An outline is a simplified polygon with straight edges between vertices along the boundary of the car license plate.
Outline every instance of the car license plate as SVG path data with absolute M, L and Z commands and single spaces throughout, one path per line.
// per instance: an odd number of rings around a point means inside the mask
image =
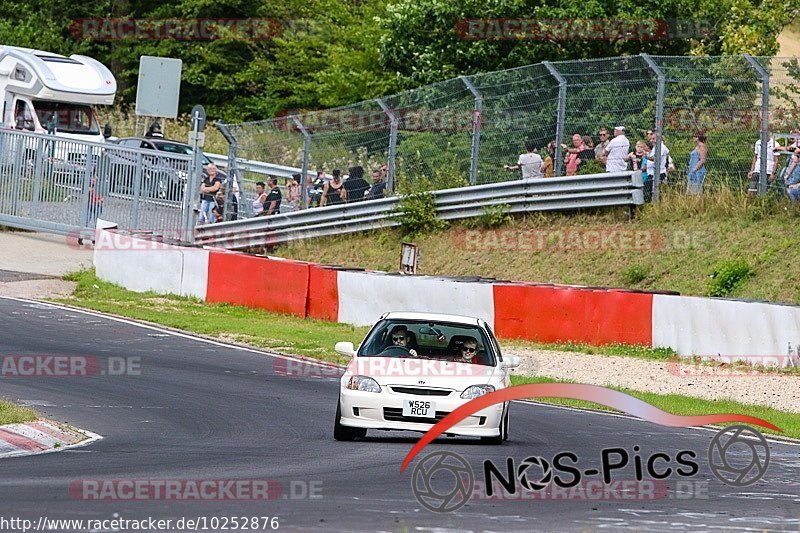
M 436 413 L 434 402 L 419 400 L 404 400 L 403 409 L 403 416 L 410 417 L 418 417 L 435 419 Z

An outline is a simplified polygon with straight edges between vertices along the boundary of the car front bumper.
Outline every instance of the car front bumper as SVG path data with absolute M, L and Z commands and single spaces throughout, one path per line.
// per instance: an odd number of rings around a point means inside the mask
M 340 394 L 341 424 L 350 427 L 385 430 L 398 430 L 426 432 L 437 422 L 456 409 L 469 401 L 461 398 L 455 393 L 450 397 L 432 397 L 394 393 L 386 390 L 378 393 L 342 389 Z M 497 404 L 478 411 L 460 421 L 444 433 L 453 435 L 490 437 L 500 435 L 500 425 L 503 414 L 504 404 Z M 434 402 L 437 414 L 436 419 L 421 419 L 417 417 L 402 417 L 403 400 L 425 400 Z

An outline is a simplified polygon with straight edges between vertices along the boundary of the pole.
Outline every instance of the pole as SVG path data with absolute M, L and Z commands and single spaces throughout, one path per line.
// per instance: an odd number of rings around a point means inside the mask
M 560 73 L 551 62 L 544 61 L 543 64 L 557 81 L 559 86 L 556 132 L 556 142 L 554 168 L 554 175 L 559 176 L 563 175 L 562 167 L 563 165 L 563 154 L 561 144 L 563 143 L 564 135 L 567 89 L 567 81 Z
M 742 54 L 746 60 L 759 76 L 761 82 L 762 94 L 761 112 L 760 143 L 760 160 L 758 194 L 763 196 L 767 191 L 767 157 L 774 157 L 774 154 L 768 150 L 769 136 L 769 74 L 757 60 L 749 54 Z
M 663 130 L 663 121 L 665 94 L 665 76 L 663 71 L 655 61 L 647 53 L 642 53 L 641 56 L 657 77 L 656 114 L 655 127 L 654 131 L 655 135 L 654 158 L 654 176 L 650 177 L 653 185 L 652 198 L 652 203 L 658 203 L 659 200 L 661 168 L 661 154 Z
M 481 94 L 468 77 L 464 76 L 458 76 L 472 94 L 475 100 L 474 106 L 472 126 L 471 158 L 469 180 L 470 185 L 477 185 L 478 163 L 482 120 L 483 98 Z
M 300 209 L 305 209 L 307 204 L 308 191 L 307 190 L 306 184 L 308 177 L 308 168 L 310 149 L 311 136 L 300 120 L 295 114 L 292 118 L 295 124 L 304 137 L 300 188 L 301 192 Z
M 394 189 L 396 151 L 397 146 L 398 120 L 396 116 L 383 99 L 376 99 L 377 102 L 390 120 L 389 156 L 387 167 L 387 188 L 391 193 Z

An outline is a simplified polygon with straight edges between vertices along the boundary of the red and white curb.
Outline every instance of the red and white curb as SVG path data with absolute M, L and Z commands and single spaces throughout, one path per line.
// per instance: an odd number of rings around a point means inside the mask
M 0 459 L 10 457 L 54 452 L 86 445 L 101 439 L 101 436 L 88 431 L 79 429 L 45 419 L 41 419 L 33 422 L 10 424 L 0 426 Z

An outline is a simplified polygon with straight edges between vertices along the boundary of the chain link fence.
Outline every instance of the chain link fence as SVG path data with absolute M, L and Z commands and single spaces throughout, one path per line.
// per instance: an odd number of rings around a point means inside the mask
M 667 176 L 658 139 L 669 149 L 668 182 L 679 190 L 685 190 L 696 142 L 694 135 L 700 130 L 707 138 L 703 190 L 710 194 L 723 188 L 744 193 L 753 182 L 748 179 L 755 170 L 757 193 L 783 192 L 778 181 L 769 181 L 762 173 L 778 175 L 788 156 L 777 151 L 776 170 L 772 170 L 772 144 L 767 141 L 773 133 L 779 146 L 787 146 L 790 132 L 798 126 L 798 90 L 795 84 L 800 77 L 798 58 L 755 58 L 748 56 L 688 57 L 650 56 L 645 54 L 604 59 L 549 62 L 513 69 L 456 78 L 384 98 L 323 111 L 288 112 L 276 119 L 227 125 L 236 142 L 235 157 L 290 166 L 313 175 L 339 168 L 345 176 L 352 167 L 362 167 L 367 182 L 373 169 L 384 168 L 389 190 L 399 192 L 439 189 L 520 179 L 519 170 L 507 171 L 503 167 L 515 165 L 526 144 L 531 142 L 546 161 L 552 161 L 554 175 L 604 172 L 604 164 L 584 151 L 578 168 L 567 171 L 567 158 L 576 133 L 593 150 L 602 140 L 598 133 L 605 128 L 612 137 L 615 126 L 624 126 L 633 153 L 638 141 L 655 147 L 653 177 Z M 762 139 L 759 163 L 754 162 L 755 146 Z M 657 202 L 659 187 L 655 187 L 653 200 Z

